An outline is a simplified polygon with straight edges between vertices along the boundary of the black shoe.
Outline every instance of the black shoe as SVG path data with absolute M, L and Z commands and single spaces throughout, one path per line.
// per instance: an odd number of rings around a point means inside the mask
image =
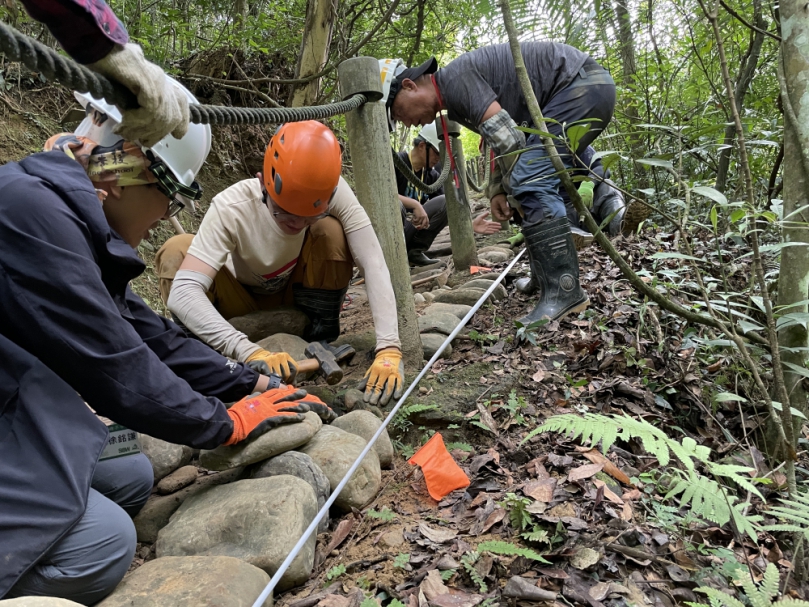
M 582 312 L 589 304 L 589 299 L 580 286 L 578 259 L 567 218 L 563 217 L 538 223 L 523 225 L 522 229 L 530 255 L 532 275 L 540 290 L 539 300 L 533 311 L 518 321 L 525 325 L 546 318 L 553 320 L 561 319 L 568 314 Z
M 430 258 L 425 254 L 423 250 L 412 250 L 408 252 L 408 261 L 411 266 L 426 266 L 430 265 L 435 264 L 438 260 Z
M 332 342 L 340 336 L 340 324 L 339 317 L 346 294 L 347 288 L 339 290 L 332 290 L 305 288 L 300 285 L 293 285 L 293 299 L 295 306 L 308 316 L 310 323 L 304 332 L 303 338 L 310 342 L 319 341 Z

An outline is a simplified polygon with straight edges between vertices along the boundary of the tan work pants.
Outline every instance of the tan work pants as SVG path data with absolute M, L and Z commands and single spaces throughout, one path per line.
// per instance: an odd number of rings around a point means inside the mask
M 341 290 L 348 286 L 353 273 L 353 261 L 341 223 L 333 217 L 327 217 L 318 221 L 310 227 L 305 238 L 296 266 L 285 288 L 276 294 L 260 296 L 238 281 L 234 275 L 224 266 L 218 272 L 207 295 L 215 307 L 225 320 L 259 310 L 270 310 L 279 306 L 293 304 L 292 285 L 299 284 L 306 288 L 330 290 Z M 174 278 L 187 254 L 194 236 L 193 234 L 182 234 L 170 238 L 158 251 L 155 258 L 155 270 L 159 280 L 159 287 L 163 303 L 167 302 Z

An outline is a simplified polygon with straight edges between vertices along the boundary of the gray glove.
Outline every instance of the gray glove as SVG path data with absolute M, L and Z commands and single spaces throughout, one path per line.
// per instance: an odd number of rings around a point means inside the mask
M 132 110 L 122 110 L 122 121 L 114 131 L 128 141 L 138 141 L 146 147 L 151 147 L 170 133 L 176 138 L 180 138 L 187 132 L 189 120 L 188 100 L 183 92 L 177 87 L 173 86 L 161 68 L 146 60 L 140 45 L 129 43 L 124 46 L 117 45 L 105 58 L 87 66 L 92 70 L 120 83 L 135 94 L 140 107 Z
M 520 155 L 512 153 L 525 148 L 526 141 L 524 133 L 516 128 L 517 126 L 506 110 L 503 109 L 480 125 L 480 134 L 495 153 L 498 166 L 502 174 L 502 186 L 506 193 L 511 193 L 510 178 L 514 167 Z

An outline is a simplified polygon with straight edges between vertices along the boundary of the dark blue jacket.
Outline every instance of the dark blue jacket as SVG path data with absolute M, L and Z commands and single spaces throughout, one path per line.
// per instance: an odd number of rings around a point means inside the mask
M 87 406 L 123 425 L 161 439 L 198 448 L 212 448 L 226 441 L 233 428 L 222 401 L 238 400 L 251 392 L 258 376 L 253 370 L 224 358 L 199 341 L 186 338 L 175 324 L 155 314 L 128 286 L 146 268 L 133 249 L 110 229 L 94 190 L 80 165 L 59 151 L 38 154 L 0 168 L 0 596 L 82 517 L 96 461 L 106 441 L 107 430 Z

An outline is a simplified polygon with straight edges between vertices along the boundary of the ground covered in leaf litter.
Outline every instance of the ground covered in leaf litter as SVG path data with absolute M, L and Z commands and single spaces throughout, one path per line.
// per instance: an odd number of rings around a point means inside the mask
M 400 452 L 393 470 L 384 473 L 381 495 L 365 509 L 332 521 L 330 531 L 319 538 L 315 570 L 308 584 L 276 598 L 284 607 L 356 607 L 362 604 L 455 607 L 545 601 L 559 605 L 675 605 L 688 601 L 707 602 L 694 588 L 708 585 L 738 596 L 732 580 L 749 566 L 758 580 L 768 563 L 776 563 L 783 574 L 791 567 L 789 549 L 782 538 L 759 534 L 759 544 L 691 516 L 673 500 L 663 499 L 669 488 L 657 460 L 634 441 L 611 447 L 606 457 L 598 450 L 556 434 L 542 434 L 522 443 L 526 435 L 550 416 L 562 413 L 626 414 L 649 421 L 679 439 L 688 435 L 726 461 L 756 468 L 755 475 L 773 481 L 763 492 L 768 499 L 778 497 L 786 479 L 778 469 L 770 470 L 752 442 L 753 434 L 766 421 L 751 411 L 740 412 L 738 401 L 711 402 L 740 371 L 722 352 L 697 349 L 704 331 L 640 301 L 602 250 L 594 246 L 580 254 L 582 282 L 591 298 L 591 308 L 578 317 L 548 324 L 524 341 L 516 340 L 513 320 L 530 310 L 532 298 L 518 294 L 510 283 L 528 267 L 524 263 L 507 278 L 509 297 L 479 312 L 450 358 L 437 363 L 392 425 L 391 434 Z M 439 431 L 472 484 L 437 503 L 428 495 L 421 471 L 405 460 L 434 433 Z M 639 237 L 615 243 L 652 284 L 676 273 L 684 298 L 693 284 L 675 260 L 649 262 L 652 253 L 673 247 L 671 235 L 649 230 Z M 368 313 L 360 291 L 345 312 L 347 333 L 367 331 Z M 355 360 L 346 381 L 360 377 L 366 361 Z M 792 584 L 785 590 L 788 596 L 807 598 L 807 591 Z M 766 513 L 766 505 L 755 498 L 749 514 Z M 746 271 L 739 263 L 732 271 Z

